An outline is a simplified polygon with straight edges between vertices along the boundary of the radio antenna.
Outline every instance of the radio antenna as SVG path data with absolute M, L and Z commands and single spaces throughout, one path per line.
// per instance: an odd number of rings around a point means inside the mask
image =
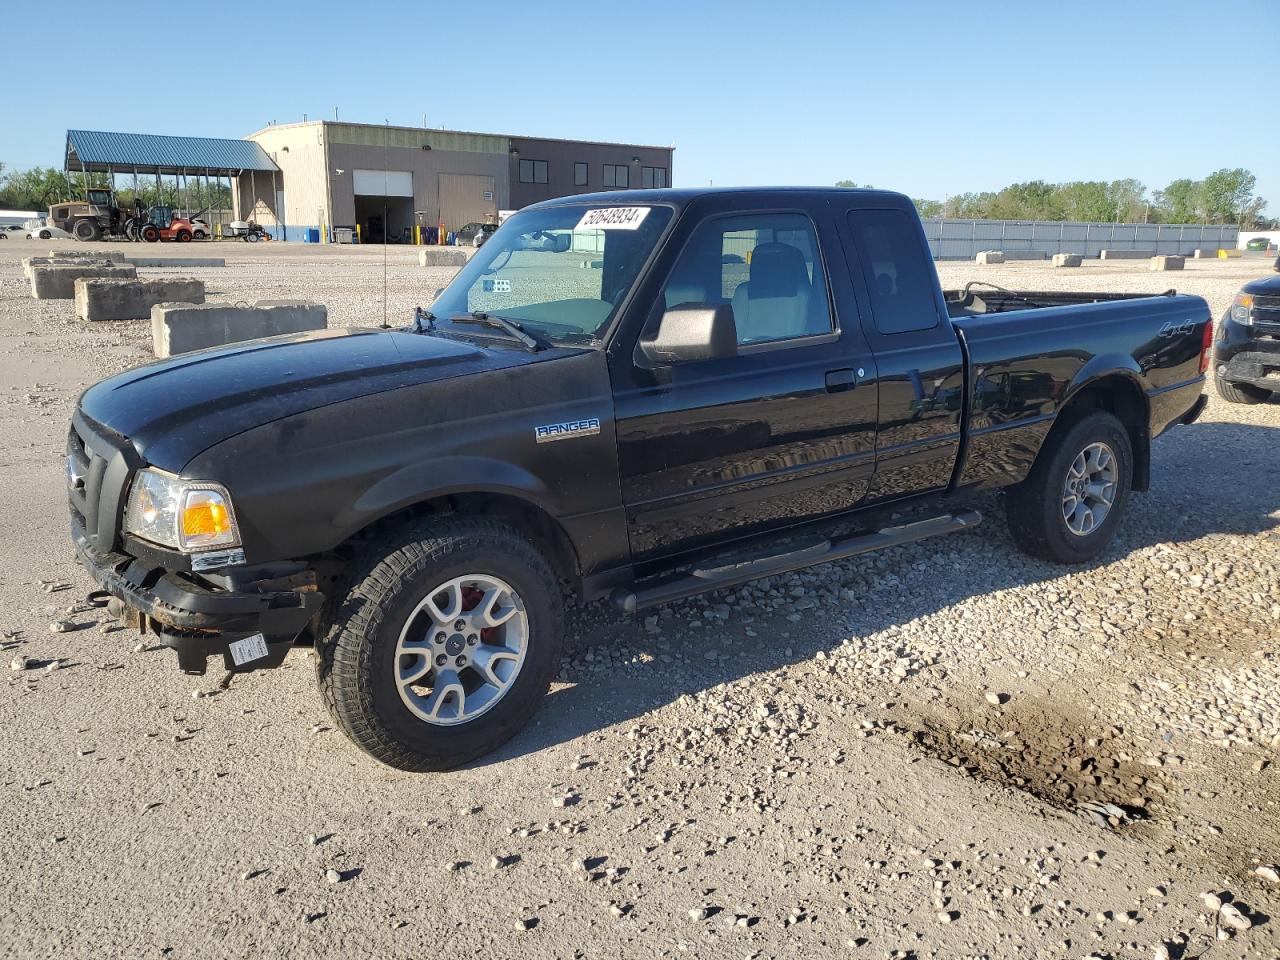
M 384 119 L 384 181 L 382 231 L 383 235 L 383 262 L 384 272 L 383 319 L 382 328 L 386 330 L 389 326 L 388 319 L 388 270 L 387 261 L 388 253 L 387 249 L 388 239 L 388 204 L 387 193 L 389 185 L 389 161 L 388 157 L 389 119 Z

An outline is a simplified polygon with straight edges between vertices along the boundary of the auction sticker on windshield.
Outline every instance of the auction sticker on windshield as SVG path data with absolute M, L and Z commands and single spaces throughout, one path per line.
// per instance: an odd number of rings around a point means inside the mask
M 634 230 L 639 227 L 651 209 L 647 207 L 609 207 L 590 210 L 585 214 L 574 228 L 575 232 L 590 230 Z

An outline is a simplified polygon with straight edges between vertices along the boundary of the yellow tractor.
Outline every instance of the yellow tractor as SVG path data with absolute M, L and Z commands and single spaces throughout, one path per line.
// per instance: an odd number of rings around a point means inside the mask
M 105 188 L 92 188 L 87 191 L 87 199 L 62 202 L 51 206 L 49 210 L 49 219 L 52 225 L 70 233 L 79 240 L 89 242 L 98 240 L 103 237 L 126 238 L 125 224 L 127 217 L 123 216 L 113 190 Z

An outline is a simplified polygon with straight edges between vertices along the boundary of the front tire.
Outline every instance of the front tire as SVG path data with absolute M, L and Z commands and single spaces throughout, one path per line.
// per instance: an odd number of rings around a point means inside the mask
M 1230 382 L 1215 374 L 1214 380 L 1217 392 L 1226 402 L 1238 404 L 1258 404 L 1268 401 L 1272 396 L 1272 392 L 1250 384 Z
M 538 708 L 558 667 L 563 636 L 563 606 L 558 582 L 546 560 L 531 543 L 512 528 L 491 520 L 448 516 L 425 519 L 355 563 L 349 579 L 335 593 L 332 621 L 317 646 L 318 683 L 327 707 L 341 729 L 361 749 L 384 764 L 410 771 L 446 771 L 494 750 L 522 728 Z
M 1085 563 L 1099 555 L 1112 541 L 1123 516 L 1132 486 L 1133 460 L 1131 440 L 1123 424 L 1112 414 L 1099 411 L 1084 416 L 1072 424 L 1059 424 L 1042 449 L 1027 479 L 1006 493 L 1006 511 L 1010 532 L 1017 546 L 1030 556 L 1065 564 Z

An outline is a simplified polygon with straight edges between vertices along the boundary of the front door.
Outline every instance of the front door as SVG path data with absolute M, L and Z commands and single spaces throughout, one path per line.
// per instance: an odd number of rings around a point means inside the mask
M 659 267 L 664 278 L 645 321 L 656 325 L 664 308 L 684 303 L 726 303 L 732 306 L 739 339 L 739 355 L 646 370 L 635 350 L 614 353 L 615 407 L 622 490 L 633 556 L 642 561 L 847 510 L 864 498 L 874 469 L 877 405 L 875 378 L 851 297 L 831 295 L 848 287 L 838 241 L 821 202 L 747 214 L 737 210 L 713 216 L 718 197 L 699 202 L 714 208 L 697 217 L 687 210 L 682 220 L 696 225 L 674 236 Z

